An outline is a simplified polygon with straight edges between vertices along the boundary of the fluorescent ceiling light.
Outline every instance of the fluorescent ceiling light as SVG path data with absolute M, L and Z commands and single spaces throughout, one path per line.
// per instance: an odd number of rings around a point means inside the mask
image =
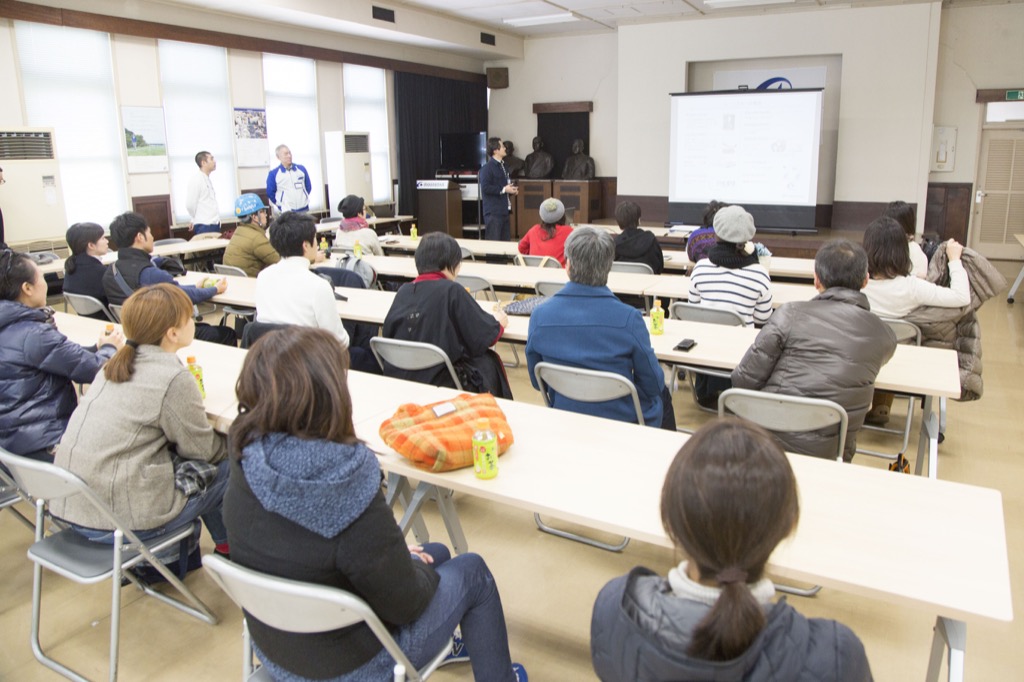
M 753 6 L 790 4 L 795 2 L 795 0 L 703 0 L 703 4 L 707 7 L 714 9 L 728 9 L 732 8 Z
M 579 19 L 570 12 L 517 18 L 503 20 L 504 23 L 514 27 L 525 27 L 578 21 Z

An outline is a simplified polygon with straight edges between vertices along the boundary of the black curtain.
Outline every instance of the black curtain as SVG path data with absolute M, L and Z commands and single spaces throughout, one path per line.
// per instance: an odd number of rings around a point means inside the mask
M 584 150 L 589 156 L 590 152 L 589 135 L 589 112 L 566 112 L 564 113 L 541 113 L 537 115 L 538 123 L 538 134 L 544 141 L 546 150 L 554 157 L 555 165 L 551 175 L 552 179 L 560 179 L 567 159 L 572 155 L 571 148 L 573 140 L 582 139 L 585 146 Z
M 485 84 L 400 72 L 395 72 L 394 78 L 399 195 L 399 207 L 403 214 L 418 215 L 415 184 L 416 180 L 433 178 L 440 161 L 440 135 L 444 133 L 475 133 L 487 130 L 487 97 Z

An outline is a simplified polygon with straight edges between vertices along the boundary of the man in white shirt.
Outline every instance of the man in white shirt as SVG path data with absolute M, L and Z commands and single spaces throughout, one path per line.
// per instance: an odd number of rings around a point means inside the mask
M 189 183 L 187 192 L 186 205 L 187 210 L 192 219 L 189 230 L 197 234 L 221 231 L 219 210 L 214 188 L 210 179 L 210 175 L 216 168 L 216 161 L 213 155 L 206 151 L 201 151 L 195 155 L 195 161 L 200 171 L 193 176 Z
M 279 217 L 270 225 L 269 236 L 271 244 L 281 257 L 280 261 L 262 270 L 257 277 L 256 294 L 257 321 L 263 323 L 299 325 L 322 328 L 336 334 L 347 349 L 350 339 L 338 314 L 333 288 L 330 282 L 310 271 L 310 266 L 323 259 L 316 247 L 316 227 L 312 217 L 304 213 L 286 212 Z

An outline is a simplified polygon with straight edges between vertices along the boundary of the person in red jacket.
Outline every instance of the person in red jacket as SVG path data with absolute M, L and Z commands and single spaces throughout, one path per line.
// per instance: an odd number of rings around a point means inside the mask
M 559 224 L 565 214 L 565 208 L 561 200 L 550 198 L 542 202 L 539 210 L 541 223 L 533 226 L 519 242 L 518 249 L 521 254 L 541 256 L 547 256 L 557 259 L 564 268 L 565 264 L 564 243 L 573 230 L 570 226 Z

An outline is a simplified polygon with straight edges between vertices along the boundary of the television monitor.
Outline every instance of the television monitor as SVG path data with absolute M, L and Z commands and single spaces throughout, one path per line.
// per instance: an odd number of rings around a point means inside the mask
M 440 135 L 440 168 L 450 171 L 465 170 L 479 170 L 486 161 L 486 146 L 487 136 L 485 131 L 476 133 L 444 133 Z

